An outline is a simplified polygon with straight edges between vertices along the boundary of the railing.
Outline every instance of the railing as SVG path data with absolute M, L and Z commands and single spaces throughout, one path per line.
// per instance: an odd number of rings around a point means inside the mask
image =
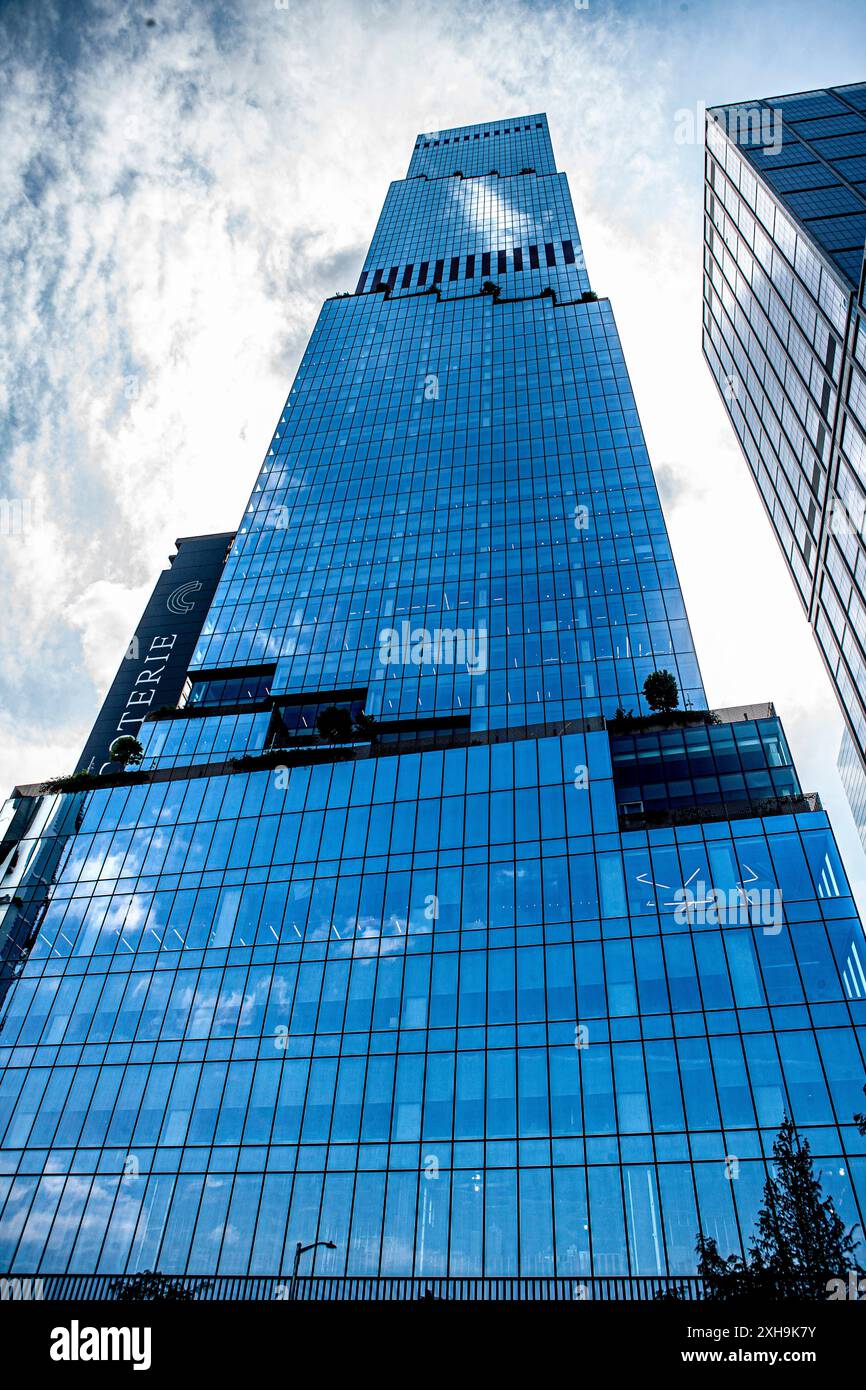
M 601 715 L 551 723 L 500 729 L 471 731 L 467 716 L 443 716 L 411 722 L 432 725 L 413 736 L 404 732 L 405 742 L 398 744 L 388 742 L 398 721 L 384 721 L 378 726 L 376 743 L 357 741 L 340 745 L 298 744 L 281 748 L 269 748 L 255 753 L 227 755 L 219 762 L 199 763 L 173 767 L 146 767 L 147 757 L 142 765 L 106 774 L 89 774 L 79 787 L 73 784 L 63 790 L 71 793 L 109 787 L 143 785 L 179 780 L 193 780 L 205 777 L 229 775 L 240 770 L 271 770 L 276 766 L 289 766 L 384 757 L 444 747 L 461 747 L 556 737 L 571 733 L 601 732 L 606 726 Z M 17 785 L 11 795 L 22 798 L 36 798 L 54 794 L 44 792 L 44 783 Z
M 771 702 L 764 702 L 720 708 L 712 711 L 719 723 L 726 724 L 744 721 L 752 721 L 776 717 L 775 705 Z
M 639 1276 L 431 1278 L 408 1277 L 300 1276 L 293 1282 L 291 1276 L 164 1276 L 164 1291 L 155 1296 L 166 1301 L 475 1301 L 651 1301 L 666 1295 L 693 1302 L 703 1297 L 703 1280 L 696 1276 L 669 1277 Z M 138 1275 L 24 1275 L 0 1277 L 0 1300 L 93 1301 L 134 1300 Z M 154 1299 L 152 1278 L 149 1298 Z
M 709 727 L 776 718 L 775 706 L 769 702 L 712 709 L 706 708 L 677 708 L 666 713 L 660 711 L 635 715 L 632 711 L 608 718 L 604 721 L 611 738 L 632 734 L 638 736 L 644 733 L 666 732 L 678 728 L 686 729 L 703 726 Z
M 619 812 L 618 821 L 620 830 L 659 828 L 718 821 L 731 821 L 748 818 L 772 817 L 777 815 L 813 812 L 823 809 L 818 793 L 800 793 L 790 795 L 710 803 L 698 805 Z

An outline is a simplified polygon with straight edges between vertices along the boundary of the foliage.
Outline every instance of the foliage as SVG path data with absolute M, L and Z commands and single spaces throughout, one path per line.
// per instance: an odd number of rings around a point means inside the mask
M 718 1302 L 749 1298 L 776 1300 L 786 1299 L 827 1300 L 829 1280 L 843 1278 L 851 1270 L 862 1273 L 854 1257 L 855 1240 L 836 1211 L 831 1197 L 823 1197 L 820 1179 L 814 1172 L 809 1142 L 799 1138 L 792 1122 L 785 1116 L 773 1147 L 773 1171 L 764 1184 L 762 1203 L 747 1261 L 734 1254 L 723 1260 L 713 1237 L 697 1236 L 698 1271 L 705 1281 L 705 1298 Z
M 205 1290 L 211 1287 L 211 1280 L 201 1280 L 187 1288 L 179 1277 L 160 1274 L 148 1269 L 140 1273 L 122 1278 L 112 1282 L 109 1287 L 116 1301 L 127 1302 L 164 1301 L 193 1301 Z
M 759 1213 L 756 1239 L 751 1250 L 753 1268 L 761 1281 L 777 1296 L 826 1298 L 828 1280 L 858 1268 L 853 1256 L 856 1242 L 835 1209 L 832 1198 L 823 1196 L 820 1178 L 814 1174 L 809 1140 L 800 1140 L 792 1123 L 786 1116 L 773 1147 L 774 1172 L 765 1182 L 762 1207 Z
M 663 713 L 669 713 L 676 709 L 679 703 L 679 691 L 675 676 L 665 668 L 652 672 L 646 679 L 643 686 L 643 694 L 651 710 Z
M 379 728 L 378 723 L 375 719 L 362 710 L 356 717 L 354 723 L 355 730 L 358 734 L 368 738 L 373 742 L 376 740 Z
M 109 755 L 112 761 L 119 763 L 124 767 L 137 765 L 142 762 L 144 751 L 140 742 L 133 735 L 121 735 L 109 745 Z
M 338 742 L 344 742 L 352 737 L 353 725 L 351 714 L 347 708 L 331 705 L 322 710 L 318 717 L 316 726 L 319 734 L 323 741 L 331 743 Z
M 618 706 L 613 716 L 608 717 L 606 721 L 609 731 L 614 734 L 634 733 L 638 734 L 661 728 L 684 727 L 696 725 L 717 725 L 722 722 L 713 711 L 689 709 L 689 710 L 676 709 L 665 714 L 657 713 L 636 716 L 633 710 Z
M 40 791 L 47 793 L 73 792 L 92 788 L 95 784 L 94 775 L 86 770 L 82 769 L 72 774 L 58 776 L 47 780 L 40 785 Z

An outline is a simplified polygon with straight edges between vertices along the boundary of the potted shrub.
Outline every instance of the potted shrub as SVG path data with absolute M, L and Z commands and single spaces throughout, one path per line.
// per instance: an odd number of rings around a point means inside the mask
M 354 723 L 355 732 L 364 737 L 369 738 L 371 742 L 375 742 L 378 735 L 378 723 L 374 718 L 362 710 L 356 717 Z
M 652 672 L 646 679 L 643 686 L 643 694 L 651 710 L 664 715 L 672 713 L 679 704 L 679 693 L 677 681 L 674 675 L 665 668 Z
M 336 705 L 332 705 L 323 709 L 318 716 L 316 724 L 317 730 L 322 740 L 329 743 L 344 742 L 352 737 L 353 729 L 353 723 L 351 715 L 348 709 Z
M 143 759 L 144 750 L 140 742 L 133 735 L 121 735 L 109 745 L 109 758 L 123 767 L 139 765 Z

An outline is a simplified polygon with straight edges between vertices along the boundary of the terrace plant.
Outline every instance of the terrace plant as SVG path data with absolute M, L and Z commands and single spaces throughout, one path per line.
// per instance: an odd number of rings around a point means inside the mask
M 143 761 L 144 750 L 138 739 L 131 735 L 121 735 L 109 745 L 109 756 L 112 761 L 118 763 L 123 767 L 139 765 Z
M 353 723 L 350 711 L 346 708 L 332 705 L 321 710 L 316 722 L 316 726 L 319 736 L 324 742 L 331 743 L 345 742 L 352 737 L 353 729 Z
M 646 679 L 643 686 L 643 694 L 651 710 L 663 714 L 668 714 L 673 712 L 679 704 L 679 690 L 675 676 L 665 668 L 652 672 Z

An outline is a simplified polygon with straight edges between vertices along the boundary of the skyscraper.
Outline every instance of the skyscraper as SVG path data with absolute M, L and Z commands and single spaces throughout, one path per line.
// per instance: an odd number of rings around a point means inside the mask
M 707 118 L 704 286 L 704 352 L 773 525 L 846 718 L 839 767 L 860 834 L 866 846 L 866 611 L 864 604 L 866 481 L 866 335 L 862 281 L 866 228 L 866 83 L 715 108 Z
M 231 1290 L 267 1297 L 284 1287 L 302 1245 L 301 1274 L 328 1278 L 300 1292 L 356 1297 L 432 1286 L 453 1296 L 502 1296 L 519 1275 L 532 1295 L 634 1294 L 638 1279 L 692 1273 L 699 1227 L 730 1252 L 748 1238 L 774 1134 L 786 1112 L 810 1135 L 826 1187 L 850 1224 L 866 1202 L 866 1172 L 852 1121 L 865 1071 L 854 1026 L 866 997 L 863 938 L 830 828 L 816 797 L 802 793 L 779 720 L 770 704 L 709 713 L 668 539 L 610 304 L 590 290 L 565 177 L 556 170 L 545 116 L 533 115 L 420 135 L 405 179 L 392 184 L 356 289 L 324 303 L 218 583 L 179 705 L 142 721 L 142 765 L 49 795 L 25 786 L 12 796 L 0 854 L 0 883 L 9 889 L 8 988 L 0 1034 L 0 1269 L 49 1276 L 49 1291 L 104 1290 L 108 1277 L 149 1269 L 170 1275 L 258 1277 Z M 655 669 L 674 673 L 683 702 L 678 715 L 651 716 L 640 690 Z

